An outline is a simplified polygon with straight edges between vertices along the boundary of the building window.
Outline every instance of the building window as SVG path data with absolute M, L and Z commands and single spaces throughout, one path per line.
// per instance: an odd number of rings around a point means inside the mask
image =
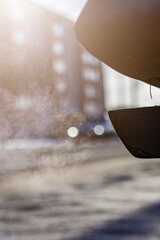
M 84 64 L 88 64 L 94 66 L 98 65 L 99 61 L 89 53 L 85 51 L 83 51 L 81 55 L 81 59 Z
M 96 69 L 90 68 L 86 68 L 82 70 L 82 77 L 87 81 L 91 82 L 95 82 L 95 83 L 99 81 L 100 79 L 100 72 Z
M 67 103 L 66 99 L 61 98 L 59 99 L 58 100 L 58 105 L 59 111 L 63 112 L 64 113 L 68 112 L 67 111 Z
M 16 43 L 21 45 L 25 43 L 26 39 L 26 36 L 24 31 L 22 30 L 16 30 L 15 32 L 14 30 L 13 37 L 13 38 L 15 42 Z
M 13 20 L 17 22 L 23 22 L 24 20 L 24 14 L 23 10 L 19 7 L 13 7 L 11 10 L 11 14 L 12 20 Z
M 31 108 L 33 103 L 32 104 L 32 99 L 28 97 L 24 96 L 20 96 L 16 98 L 15 103 L 16 108 L 20 110 L 27 110 Z
M 58 84 L 56 86 L 58 93 L 59 93 L 63 94 L 66 90 L 67 89 L 67 85 L 64 81 L 60 81 L 56 83 Z
M 67 70 L 67 66 L 65 62 L 62 60 L 57 60 L 53 62 L 53 68 L 56 73 L 60 75 L 61 75 L 65 74 Z
M 84 111 L 87 113 L 92 115 L 96 115 L 98 111 L 98 109 L 97 105 L 93 102 L 86 102 L 84 105 Z
M 52 48 L 53 53 L 59 56 L 63 54 L 64 52 L 64 44 L 60 41 L 55 41 L 54 43 L 53 41 Z
M 52 32 L 54 36 L 58 38 L 62 38 L 64 35 L 64 28 L 63 24 L 59 23 L 54 23 L 52 27 Z
M 90 85 L 86 85 L 84 89 L 84 93 L 87 98 L 95 98 L 97 94 L 96 95 L 96 90 L 94 86 Z

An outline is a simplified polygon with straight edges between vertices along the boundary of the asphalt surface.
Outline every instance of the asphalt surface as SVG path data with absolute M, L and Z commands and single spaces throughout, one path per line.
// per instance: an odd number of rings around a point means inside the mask
M 15 169 L 11 168 L 2 172 L 3 164 L 1 160 L 0 190 L 0 240 L 85 240 L 140 240 L 145 239 L 156 240 L 160 240 L 160 159 L 152 160 L 142 160 L 136 159 L 128 155 L 104 158 L 103 154 L 93 161 L 78 161 L 74 164 L 62 164 L 52 167 L 48 165 L 38 168 Z M 10 151 L 10 160 L 13 166 L 12 157 Z M 92 149 L 93 154 L 97 150 Z M 105 147 L 103 153 L 107 152 Z M 3 152 L 4 157 L 7 152 Z M 85 152 L 83 148 L 82 154 Z M 115 153 L 117 148 L 114 148 Z
M 31 140 L 20 139 L 14 140 L 10 140 L 0 145 L 0 173 L 2 174 L 8 172 L 22 171 L 27 170 L 31 170 L 39 168 L 50 167 L 65 166 L 69 164 L 80 163 L 88 161 L 99 160 L 99 158 L 104 159 L 112 157 L 121 156 L 128 154 L 127 150 L 123 146 L 121 142 L 116 138 L 111 138 L 107 139 L 100 139 L 89 141 L 82 139 L 77 141 L 65 140 L 58 141 L 49 139 L 45 139 L 37 140 L 39 139 Z

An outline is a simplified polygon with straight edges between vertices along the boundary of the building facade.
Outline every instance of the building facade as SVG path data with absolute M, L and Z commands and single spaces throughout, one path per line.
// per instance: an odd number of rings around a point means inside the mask
M 1 99 L 3 96 L 3 101 L 6 110 L 1 113 L 2 116 L 6 116 L 3 121 L 7 123 L 8 130 L 6 136 L 27 137 L 44 137 L 51 136 L 55 137 L 63 135 L 67 127 L 76 121 L 80 121 L 91 118 L 102 118 L 104 111 L 104 101 L 101 63 L 88 53 L 78 42 L 74 33 L 74 24 L 70 21 L 47 10 L 27 0 L 1 0 L 0 14 L 1 18 L 0 25 L 0 50 L 1 54 L 0 63 L 0 83 Z
M 117 109 L 132 108 L 159 105 L 160 103 L 160 92 L 159 88 L 154 87 L 150 87 L 150 85 L 134 79 L 130 78 L 119 73 L 112 69 L 107 66 L 103 66 L 104 78 L 105 103 L 105 105 L 106 109 L 111 110 Z

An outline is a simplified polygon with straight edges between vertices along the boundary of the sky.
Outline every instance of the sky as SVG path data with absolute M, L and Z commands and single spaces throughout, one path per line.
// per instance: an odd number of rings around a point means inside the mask
M 35 2 L 40 5 L 61 15 L 66 17 L 73 21 L 77 21 L 75 20 L 77 19 L 87 0 L 33 0 L 31 1 Z

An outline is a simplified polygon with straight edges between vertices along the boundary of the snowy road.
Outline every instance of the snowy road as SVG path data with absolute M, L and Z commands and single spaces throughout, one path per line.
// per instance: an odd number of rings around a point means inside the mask
M 5 240 L 103 240 L 160 240 L 160 160 L 138 160 L 129 156 L 124 157 L 110 158 L 97 161 L 82 162 L 72 165 L 63 165 L 52 168 L 48 167 L 30 171 L 23 171 L 12 174 L 9 172 L 1 175 L 0 180 L 0 239 Z

